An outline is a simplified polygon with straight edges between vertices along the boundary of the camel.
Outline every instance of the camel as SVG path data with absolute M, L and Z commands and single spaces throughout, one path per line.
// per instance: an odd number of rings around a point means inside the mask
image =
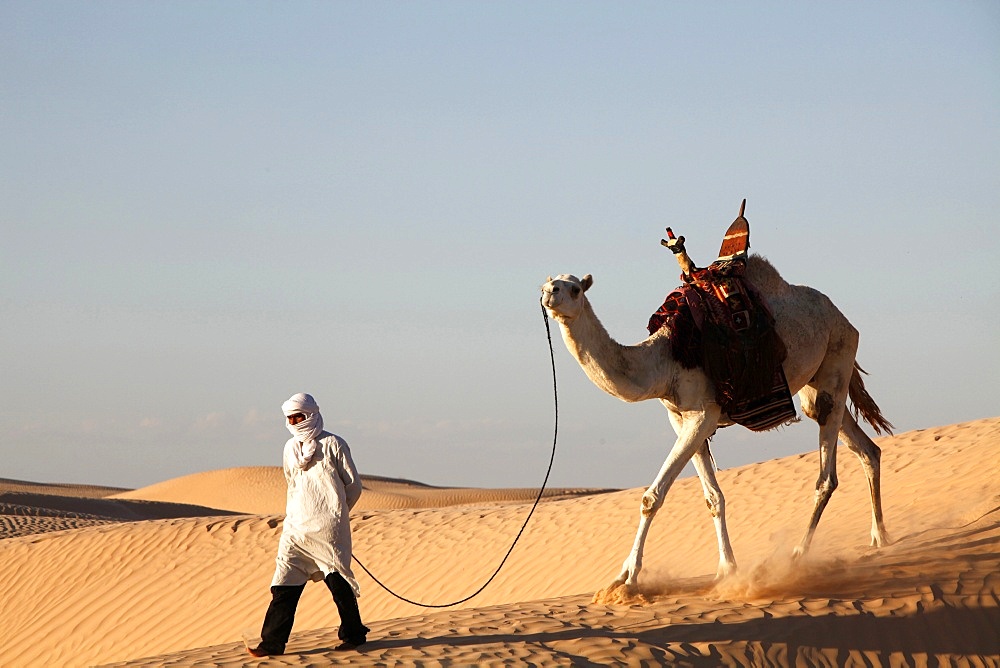
M 719 427 L 734 424 L 716 402 L 714 386 L 701 367 L 686 369 L 671 356 L 670 327 L 663 327 L 636 345 L 623 345 L 613 340 L 597 317 L 586 293 L 593 285 L 593 277 L 562 274 L 542 285 L 542 303 L 549 316 L 559 324 L 564 343 L 592 382 L 603 391 L 628 403 L 656 399 L 665 406 L 677 438 L 654 480 L 641 497 L 639 524 L 634 543 L 617 576 L 606 592 L 625 586 L 627 592 L 637 591 L 646 538 L 654 516 L 663 503 L 669 489 L 688 461 L 693 461 L 716 530 L 719 553 L 717 581 L 735 572 L 737 567 L 726 524 L 725 498 L 717 480 L 715 466 L 708 443 Z M 802 412 L 819 424 L 820 472 L 815 491 L 815 504 L 805 534 L 792 553 L 799 558 L 807 551 L 823 512 L 837 486 L 836 459 L 838 436 L 859 459 L 869 484 L 872 515 L 871 545 L 876 548 L 890 543 L 883 521 L 880 485 L 880 449 L 858 424 L 858 413 L 880 434 L 893 429 L 864 387 L 856 357 L 859 333 L 828 297 L 813 288 L 787 283 L 767 259 L 750 253 L 744 275 L 767 304 L 775 320 L 775 326 L 788 351 L 782 367 L 791 393 L 798 395 Z M 848 396 L 854 406 L 853 414 L 846 409 Z

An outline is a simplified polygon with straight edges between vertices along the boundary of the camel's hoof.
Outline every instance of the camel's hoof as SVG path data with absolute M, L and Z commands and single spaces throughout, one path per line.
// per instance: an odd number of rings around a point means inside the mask
M 889 534 L 884 534 L 880 535 L 873 535 L 870 547 L 875 548 L 879 548 L 886 547 L 892 544 L 892 541 L 888 535 Z
M 596 604 L 611 605 L 624 605 L 649 604 L 649 601 L 638 591 L 638 587 L 634 584 L 629 584 L 622 582 L 615 581 L 606 588 L 595 592 L 592 602 Z

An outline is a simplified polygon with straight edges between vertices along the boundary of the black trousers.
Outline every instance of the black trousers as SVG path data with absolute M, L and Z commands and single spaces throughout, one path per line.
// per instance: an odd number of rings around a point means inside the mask
M 293 626 L 295 612 L 305 585 L 271 586 L 272 599 L 267 610 L 261 632 L 262 641 L 260 646 L 270 652 L 276 654 L 283 653 Z M 357 645 L 364 644 L 368 630 L 362 623 L 356 598 L 350 584 L 338 573 L 332 572 L 324 580 L 332 595 L 340 616 L 341 622 L 338 635 L 341 640 Z

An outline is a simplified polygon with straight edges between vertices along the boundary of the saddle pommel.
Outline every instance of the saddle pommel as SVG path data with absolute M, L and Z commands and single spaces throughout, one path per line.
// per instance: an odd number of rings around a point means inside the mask
M 685 240 L 684 236 L 676 237 L 670 227 L 666 227 L 667 239 L 661 239 L 661 244 L 671 250 L 681 268 L 684 275 L 689 275 L 696 267 L 686 251 L 684 244 Z
M 720 249 L 718 260 L 722 261 L 746 257 L 750 246 L 749 239 L 749 224 L 747 220 L 744 216 L 746 199 L 744 199 L 741 206 L 738 218 L 731 224 L 726 233 Z

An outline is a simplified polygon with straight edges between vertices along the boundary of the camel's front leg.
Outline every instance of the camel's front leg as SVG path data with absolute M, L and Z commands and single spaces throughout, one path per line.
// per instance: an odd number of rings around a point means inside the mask
M 709 403 L 704 411 L 689 411 L 678 414 L 672 413 L 672 421 L 678 433 L 678 437 L 656 478 L 643 495 L 641 501 L 639 526 L 632 548 L 612 586 L 624 584 L 629 587 L 635 587 L 641 569 L 645 541 L 653 518 L 665 499 L 667 492 L 686 464 L 717 428 L 720 412 L 718 405 Z
M 725 498 L 717 479 L 715 464 L 710 452 L 707 440 L 693 457 L 693 463 L 703 486 L 703 490 L 708 508 L 712 516 L 717 535 L 719 554 L 719 562 L 715 579 L 720 580 L 736 571 L 737 566 L 726 523 L 726 505 Z

